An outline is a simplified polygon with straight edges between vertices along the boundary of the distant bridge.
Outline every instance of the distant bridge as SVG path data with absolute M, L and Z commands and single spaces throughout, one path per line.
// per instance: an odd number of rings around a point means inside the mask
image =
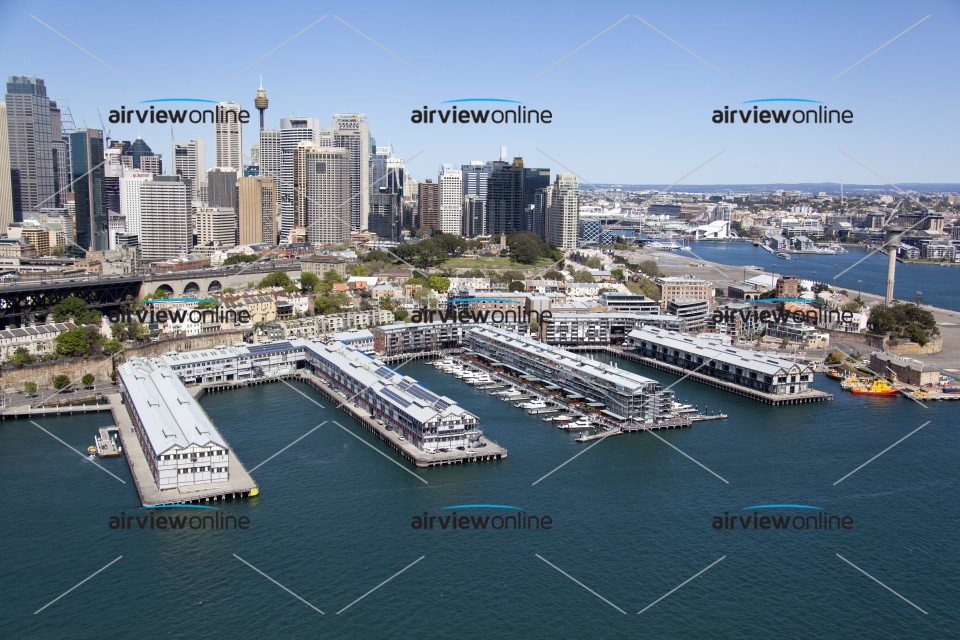
M 266 263 L 254 266 L 242 265 L 234 265 L 224 268 L 177 272 L 162 274 L 149 274 L 144 277 L 139 293 L 139 298 L 159 290 L 165 291 L 169 296 L 184 297 L 201 297 L 211 294 L 216 294 L 227 288 L 241 289 L 251 282 L 258 282 L 267 274 L 278 271 L 283 271 L 292 279 L 299 278 L 301 273 L 299 261 L 284 261 L 280 263 Z
M 76 296 L 84 300 L 89 307 L 106 313 L 118 309 L 125 299 L 137 299 L 143 282 L 142 276 L 103 277 L 89 276 L 71 279 L 42 282 L 27 281 L 13 284 L 0 285 L 0 328 L 29 324 L 34 321 L 35 316 L 48 314 L 59 302 L 70 296 Z

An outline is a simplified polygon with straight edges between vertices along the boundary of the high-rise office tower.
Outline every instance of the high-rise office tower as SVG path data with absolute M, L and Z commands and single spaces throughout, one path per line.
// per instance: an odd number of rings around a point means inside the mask
M 462 229 L 463 203 L 462 173 L 460 169 L 444 169 L 440 174 L 438 179 L 439 189 L 438 193 L 439 211 L 439 227 L 441 232 L 453 234 L 460 234 Z
M 240 120 L 241 105 L 231 102 L 220 102 L 219 107 L 219 115 L 215 124 L 215 143 L 216 165 L 220 167 L 230 167 L 235 169 L 239 175 L 243 172 L 242 124 Z
M 141 229 L 140 242 L 142 259 L 147 262 L 175 258 L 188 252 L 192 245 L 192 230 L 190 222 L 189 199 L 186 184 L 180 180 L 178 176 L 154 176 L 152 180 L 142 184 L 140 188 Z
M 236 211 L 237 205 L 237 188 L 238 174 L 236 170 L 230 167 L 214 167 L 207 172 L 208 197 L 207 201 L 208 207 L 219 208 L 230 208 Z
M 463 203 L 463 211 L 462 234 L 467 237 L 474 237 L 486 234 L 486 200 L 476 195 L 465 195 Z
M 440 222 L 439 217 L 438 184 L 428 179 L 418 185 L 418 218 L 417 223 L 419 227 L 428 231 L 439 229 Z
M 292 117 L 281 119 L 281 127 L 278 134 L 280 161 L 277 175 L 272 175 L 272 172 L 260 172 L 277 180 L 280 203 L 280 236 L 285 239 L 295 224 L 294 215 L 294 165 L 297 146 L 301 142 L 309 142 L 319 147 L 323 130 L 318 119 L 307 117 Z M 263 137 L 261 137 L 261 165 L 267 167 L 267 160 Z M 263 134 L 271 133 L 265 130 Z
M 487 202 L 488 232 L 494 234 L 509 234 L 523 230 L 524 214 L 523 199 L 524 170 L 522 157 L 515 157 L 511 165 L 501 162 L 490 163 L 490 172 L 487 185 Z
M 141 198 L 141 188 L 143 184 L 153 179 L 153 174 L 146 171 L 123 168 L 119 183 L 119 210 L 125 221 L 124 233 L 132 235 L 140 236 L 142 229 Z
M 349 196 L 350 216 L 352 231 L 367 230 L 369 213 L 370 179 L 370 136 L 366 116 L 362 114 L 335 114 L 331 130 L 334 147 L 347 149 L 351 155 L 350 191 Z
M 369 223 L 369 231 L 376 234 L 380 239 L 392 241 L 397 240 L 399 236 L 399 201 L 396 194 L 384 186 L 371 196 Z
M 351 156 L 348 150 L 341 148 L 319 147 L 309 142 L 303 142 L 298 145 L 296 156 L 298 160 L 295 173 L 295 204 L 298 222 L 305 226 L 307 241 L 311 243 L 349 244 L 351 237 L 349 195 L 351 171 Z
M 280 130 L 264 130 L 259 132 L 258 156 L 259 162 L 259 175 L 265 177 L 273 178 L 279 186 L 281 171 L 281 156 Z
M 43 79 L 23 76 L 10 76 L 6 86 L 7 129 L 11 171 L 11 186 L 14 221 L 23 221 L 23 213 L 38 213 L 41 207 L 57 206 L 54 171 L 51 101 L 48 97 Z
M 530 230 L 535 233 L 545 241 L 547 241 L 546 220 L 553 194 L 553 189 L 552 184 L 538 190 L 534 195 L 534 203 L 532 207 L 533 228 Z
M 105 208 L 104 187 L 104 144 L 102 131 L 93 129 L 83 129 L 70 134 L 72 186 L 72 191 L 74 195 L 77 236 L 77 245 L 84 250 L 102 251 L 109 248 L 109 236 L 108 231 L 109 219 Z
M 391 148 L 386 146 L 375 146 L 371 158 L 370 186 L 372 195 L 378 193 L 381 188 L 385 186 L 387 166 L 387 162 L 391 155 Z
M 142 139 L 138 136 L 129 146 L 124 149 L 124 155 L 128 155 L 132 157 L 132 164 L 133 168 L 138 169 L 148 170 L 154 173 L 162 173 L 162 166 L 160 171 L 155 170 L 155 164 L 159 162 L 160 156 L 154 153 L 149 145 Z M 144 167 L 143 162 L 147 162 L 149 166 Z
M 523 197 L 524 219 L 524 230 L 537 233 L 537 229 L 540 228 L 540 222 L 535 219 L 536 210 L 534 206 L 536 192 L 544 188 L 550 184 L 550 168 L 524 168 L 524 175 Z M 542 231 L 537 234 L 543 236 Z
M 205 179 L 205 157 L 204 143 L 202 139 L 195 139 L 185 141 L 173 142 L 172 154 L 174 175 L 179 175 L 187 185 L 192 200 L 196 200 L 198 195 L 199 183 Z
M 122 150 L 122 145 L 114 140 L 104 152 L 104 190 L 105 208 L 108 215 L 121 213 L 120 198 L 120 182 L 124 169 L 121 158 Z M 111 230 L 111 239 L 114 234 Z
M 6 111 L 6 102 L 0 102 L 0 236 L 6 235 L 7 229 L 13 221 L 13 203 L 12 182 Z
M 259 176 L 255 177 L 243 177 L 238 182 L 238 244 L 243 245 L 266 243 L 272 246 L 277 243 L 277 220 L 279 212 L 276 183 L 272 177 Z
M 41 205 L 41 209 L 48 207 L 62 207 L 65 202 L 66 193 L 71 191 L 71 185 L 72 179 L 70 161 L 70 141 L 69 136 L 64 134 L 62 116 L 62 112 L 55 101 L 51 101 L 51 155 L 53 163 L 54 187 L 54 195 L 51 201 Z
M 237 231 L 237 223 L 235 210 L 231 208 L 201 207 L 197 210 L 197 223 L 198 245 L 209 247 L 218 246 L 222 248 L 229 248 L 236 245 Z
M 546 219 L 546 231 L 548 243 L 560 249 L 576 249 L 579 217 L 579 197 L 578 180 L 574 174 L 558 173 L 552 188 L 552 193 Z
M 159 175 L 163 173 L 162 160 L 162 156 L 155 154 L 149 154 L 139 157 L 139 169 L 146 171 Z

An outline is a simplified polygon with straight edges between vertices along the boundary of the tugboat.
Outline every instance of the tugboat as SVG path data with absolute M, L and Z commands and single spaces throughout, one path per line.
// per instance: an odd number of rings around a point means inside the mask
M 877 396 L 892 396 L 897 394 L 900 390 L 879 378 L 872 381 L 869 386 L 863 384 L 852 387 L 850 390 L 853 394 Z

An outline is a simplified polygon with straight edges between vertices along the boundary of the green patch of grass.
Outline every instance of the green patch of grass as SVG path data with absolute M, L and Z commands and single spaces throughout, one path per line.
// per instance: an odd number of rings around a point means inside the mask
M 490 256 L 485 256 L 474 259 L 460 257 L 447 259 L 441 266 L 448 268 L 467 268 L 516 270 L 520 270 L 543 267 L 553 263 L 548 258 L 542 258 L 532 265 L 523 264 L 506 257 Z

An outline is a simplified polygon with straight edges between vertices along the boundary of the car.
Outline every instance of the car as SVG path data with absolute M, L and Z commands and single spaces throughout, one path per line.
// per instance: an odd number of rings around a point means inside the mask
M 465 449 L 465 447 L 463 446 L 457 446 L 456 449 L 460 451 L 464 451 Z
M 398 435 L 398 440 L 400 441 L 404 441 L 406 440 L 404 436 L 402 435 Z

